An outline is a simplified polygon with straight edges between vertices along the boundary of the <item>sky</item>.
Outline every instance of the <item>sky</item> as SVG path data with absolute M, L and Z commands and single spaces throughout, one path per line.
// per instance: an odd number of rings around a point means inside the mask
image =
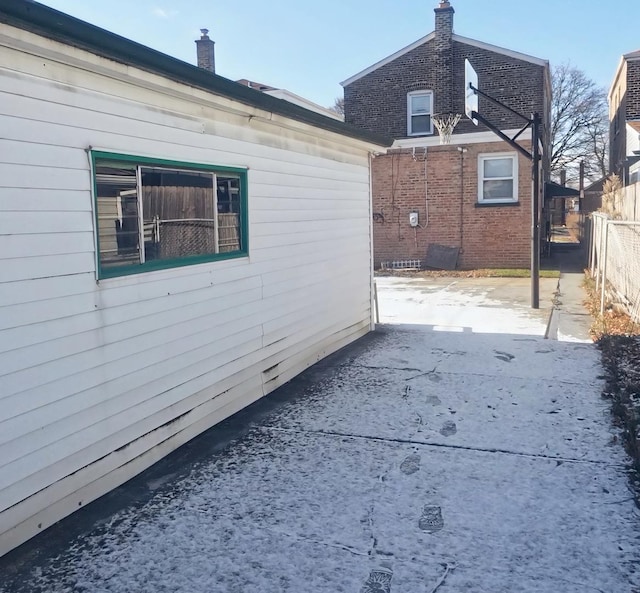
M 287 90 L 325 106 L 330 106 L 343 91 L 339 83 L 427 34 L 433 30 L 436 0 L 327 0 L 315 3 L 305 3 L 298 0 L 180 0 L 111 0 L 107 2 L 80 0 L 43 0 L 46 5 L 190 63 L 196 60 L 195 40 L 201 28 L 207 28 L 216 44 L 216 73 L 231 79 L 245 78 Z M 454 30 L 457 34 L 549 60 L 552 65 L 568 62 L 582 70 L 599 85 L 608 89 L 622 55 L 640 48 L 640 30 L 637 19 L 627 18 L 638 11 L 637 0 L 617 0 L 613 2 L 584 0 L 451 0 L 455 10 Z M 613 11 L 621 17 L 613 18 Z

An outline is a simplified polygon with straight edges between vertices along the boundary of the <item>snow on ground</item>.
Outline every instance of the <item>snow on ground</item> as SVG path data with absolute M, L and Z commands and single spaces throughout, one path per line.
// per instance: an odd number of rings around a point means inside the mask
M 437 331 L 448 331 L 544 335 L 554 292 L 558 281 L 544 278 L 540 280 L 540 297 L 541 311 L 530 311 L 530 279 L 480 278 L 445 278 L 377 277 L 376 282 L 378 287 L 380 318 L 381 323 L 409 323 L 434 326 Z
M 390 317 L 391 302 L 402 308 L 401 292 L 410 302 L 396 324 L 385 325 L 376 335 L 287 387 L 296 394 L 227 448 L 193 467 L 184 479 L 148 483 L 155 494 L 145 505 L 125 508 L 53 558 L 34 561 L 28 571 L 0 588 L 3 593 L 51 592 L 172 593 L 344 592 L 355 593 L 557 593 L 628 593 L 640 591 L 639 515 L 627 485 L 626 456 L 616 441 L 606 404 L 601 399 L 601 366 L 594 346 L 543 340 L 545 320 L 523 307 L 504 307 L 479 289 L 471 291 L 467 306 L 462 288 L 444 303 L 442 293 L 402 288 L 395 292 L 379 285 L 381 303 Z M 441 323 L 464 331 L 433 331 Z

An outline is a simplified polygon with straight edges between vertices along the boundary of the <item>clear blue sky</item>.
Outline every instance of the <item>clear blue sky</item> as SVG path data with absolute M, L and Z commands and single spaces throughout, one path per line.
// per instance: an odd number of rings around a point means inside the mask
M 301 2 L 297 0 L 116 0 L 97 2 L 90 0 L 43 0 L 45 4 L 185 61 L 195 63 L 195 41 L 201 28 L 208 28 L 216 46 L 216 73 L 231 79 L 247 78 L 291 91 L 325 106 L 332 105 L 335 97 L 342 95 L 341 81 L 433 31 L 435 0 L 323 0 L 319 2 Z M 583 70 L 598 84 L 608 88 L 621 55 L 640 48 L 639 1 L 632 0 L 450 0 L 456 11 L 453 30 L 458 34 L 550 60 L 551 65 L 568 61 Z

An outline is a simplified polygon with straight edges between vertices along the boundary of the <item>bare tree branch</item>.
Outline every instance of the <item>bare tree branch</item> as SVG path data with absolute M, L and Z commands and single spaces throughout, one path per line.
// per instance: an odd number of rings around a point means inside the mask
M 567 181 L 577 180 L 580 161 L 585 161 L 586 178 L 595 180 L 606 175 L 607 171 L 608 137 L 608 121 L 606 91 L 599 87 L 580 70 L 568 64 L 561 64 L 552 70 L 552 82 L 553 92 L 551 126 L 551 152 L 550 159 L 552 176 L 558 178 L 562 169 L 567 169 Z
M 345 115 L 344 104 L 344 98 L 342 97 L 336 97 L 335 101 L 333 106 L 329 107 L 330 110 L 338 114 L 343 116 Z

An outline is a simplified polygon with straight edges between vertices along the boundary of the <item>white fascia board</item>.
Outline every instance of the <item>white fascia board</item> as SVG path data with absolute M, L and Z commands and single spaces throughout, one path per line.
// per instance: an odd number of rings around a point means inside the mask
M 473 39 L 454 34 L 452 40 L 462 43 L 528 62 L 544 67 L 549 68 L 549 62 L 545 60 L 526 54 L 497 46 Z M 389 56 L 340 83 L 344 87 L 349 85 L 370 73 L 406 54 L 434 38 L 436 33 L 432 32 L 431 33 Z
M 610 104 L 611 102 L 615 88 L 617 88 L 619 81 L 620 76 L 624 65 L 626 64 L 626 60 L 625 56 L 622 56 L 619 61 L 613 80 L 608 93 L 608 100 Z
M 454 134 L 451 139 L 451 145 L 461 145 L 495 142 L 505 142 L 493 132 L 488 131 Z M 407 148 L 412 148 L 440 146 L 440 137 L 436 135 L 432 136 L 424 136 L 415 138 L 399 139 L 395 140 L 389 150 Z M 518 138 L 518 140 L 531 140 L 531 130 L 527 128 Z M 515 136 L 521 129 L 508 129 L 501 132 L 511 137 Z
M 522 61 L 526 61 L 544 67 L 549 67 L 549 61 L 519 52 L 511 50 L 473 39 L 454 34 L 452 40 L 462 43 L 514 58 Z
M 347 86 L 370 73 L 406 54 L 422 45 L 435 37 L 435 33 L 431 31 L 431 33 L 389 56 L 340 83 L 343 87 Z

